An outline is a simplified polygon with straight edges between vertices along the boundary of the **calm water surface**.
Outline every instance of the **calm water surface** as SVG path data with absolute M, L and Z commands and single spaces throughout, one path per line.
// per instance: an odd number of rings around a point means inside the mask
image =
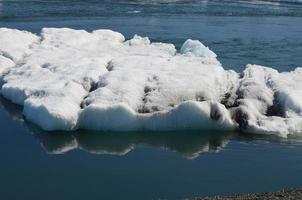
M 132 199 L 181 199 L 186 197 L 268 191 L 289 187 L 302 187 L 302 181 L 302 144 L 299 137 L 284 139 L 260 136 L 245 136 L 238 133 L 228 132 L 180 132 L 158 133 L 106 133 L 81 131 L 69 133 L 46 133 L 31 124 L 25 123 L 22 116 L 21 108 L 1 98 L 0 105 L 0 159 L 0 199 Z M 226 69 L 233 69 L 239 72 L 249 63 L 258 64 L 273 67 L 281 71 L 288 71 L 302 65 L 302 2 L 297 0 L 277 1 L 128 1 L 75 1 L 66 0 L 62 1 L 0 1 L 0 27 L 16 28 L 39 33 L 42 27 L 67 27 L 91 31 L 100 28 L 108 28 L 121 32 L 129 39 L 135 34 L 150 37 L 152 41 L 170 42 L 175 44 L 178 49 L 187 38 L 199 39 L 218 54 L 218 58 Z

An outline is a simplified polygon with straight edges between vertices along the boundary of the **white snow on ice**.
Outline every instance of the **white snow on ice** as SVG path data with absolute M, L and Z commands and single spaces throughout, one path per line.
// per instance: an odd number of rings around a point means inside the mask
M 298 68 L 294 71 L 281 73 L 271 68 L 249 64 L 242 73 L 238 74 L 231 70 L 224 70 L 217 58 L 216 54 L 197 40 L 187 39 L 178 53 L 173 44 L 159 43 L 153 43 L 146 37 L 135 36 L 127 42 L 122 34 L 108 30 L 97 30 L 90 33 L 83 30 L 76 30 L 65 28 L 44 28 L 39 36 L 28 32 L 11 29 L 0 28 L 0 62 L 1 94 L 6 98 L 17 104 L 24 106 L 23 113 L 26 119 L 38 125 L 45 130 L 75 130 L 81 128 L 86 129 L 116 131 L 136 131 L 205 130 L 213 129 L 222 130 L 230 130 L 239 129 L 244 132 L 254 133 L 273 134 L 284 137 L 289 134 L 302 132 L 302 83 L 302 69 Z

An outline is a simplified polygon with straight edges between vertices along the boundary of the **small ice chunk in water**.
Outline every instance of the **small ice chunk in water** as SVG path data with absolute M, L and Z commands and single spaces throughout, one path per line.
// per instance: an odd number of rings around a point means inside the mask
M 185 41 L 185 42 L 182 46 L 180 50 L 181 55 L 182 54 L 193 55 L 200 57 L 212 58 L 216 58 L 217 56 L 216 54 L 207 47 L 202 44 L 199 40 L 195 40 L 189 39 Z

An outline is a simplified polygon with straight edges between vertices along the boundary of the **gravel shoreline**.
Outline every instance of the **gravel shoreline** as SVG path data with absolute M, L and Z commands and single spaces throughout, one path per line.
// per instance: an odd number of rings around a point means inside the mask
M 297 200 L 301 199 L 302 200 L 302 188 L 298 188 L 300 189 L 286 189 L 275 192 L 256 193 L 254 194 L 237 195 L 221 197 L 219 196 L 213 197 L 197 198 L 185 199 L 188 200 Z

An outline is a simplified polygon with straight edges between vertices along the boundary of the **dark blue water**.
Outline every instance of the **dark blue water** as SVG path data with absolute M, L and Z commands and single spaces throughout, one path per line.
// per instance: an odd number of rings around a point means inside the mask
M 181 199 L 186 197 L 269 191 L 285 188 L 302 186 L 300 175 L 302 171 L 302 146 L 299 137 L 286 139 L 257 136 L 246 136 L 239 133 L 199 132 L 143 133 L 102 133 L 82 131 L 69 133 L 45 133 L 34 126 L 24 122 L 20 108 L 1 98 L 0 109 L 0 199 L 156 199 Z M 0 1 L 0 27 L 17 28 L 39 33 L 42 27 L 67 27 L 89 30 L 108 28 L 121 32 L 128 38 L 136 34 L 150 37 L 152 41 L 172 42 L 179 48 L 187 38 L 199 39 L 215 52 L 225 68 L 241 71 L 247 63 L 258 64 L 273 67 L 281 71 L 288 71 L 302 65 L 302 2 L 298 0 L 270 1 L 184 1 L 144 0 L 136 1 L 89 1 L 79 1 L 63 0 L 59 1 Z
M 79 29 L 85 29 L 89 31 L 101 28 L 108 28 L 123 33 L 128 39 L 135 34 L 150 37 L 152 41 L 172 42 L 179 48 L 187 38 L 199 39 L 213 50 L 217 55 L 225 68 L 242 71 L 247 63 L 258 64 L 276 68 L 280 71 L 288 71 L 302 66 L 302 2 L 298 0 L 271 1 L 247 0 L 243 1 L 225 0 L 194 1 L 186 0 L 138 0 L 134 1 L 118 0 L 113 1 L 105 0 L 78 0 L 74 1 L 68 0 L 59 1 L 51 0 L 31 1 L 21 0 L 19 1 L 0 1 L 0 27 L 6 27 L 22 29 L 38 33 L 44 27 L 69 27 Z

